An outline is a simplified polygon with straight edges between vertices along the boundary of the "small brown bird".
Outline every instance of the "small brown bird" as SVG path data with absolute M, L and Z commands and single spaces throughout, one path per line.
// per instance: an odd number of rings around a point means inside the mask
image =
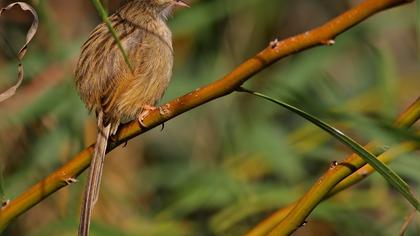
M 97 115 L 98 134 L 82 206 L 79 230 L 79 235 L 88 235 L 92 210 L 98 198 L 99 190 L 108 138 L 115 133 L 120 123 L 139 118 L 140 123 L 145 113 L 151 109 L 163 95 L 171 78 L 173 61 L 173 53 L 171 33 L 166 24 L 166 20 L 174 6 L 188 6 L 185 2 L 178 0 L 131 0 L 109 17 L 113 27 L 120 39 L 122 45 L 128 56 L 129 64 L 127 64 L 122 53 L 107 27 L 104 23 L 97 26 L 83 46 L 75 72 L 75 83 L 81 98 L 89 110 L 95 111 Z

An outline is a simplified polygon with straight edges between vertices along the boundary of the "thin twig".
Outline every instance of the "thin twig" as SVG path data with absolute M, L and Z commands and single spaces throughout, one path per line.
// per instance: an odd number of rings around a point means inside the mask
M 411 224 L 415 217 L 417 213 L 416 211 L 413 211 L 405 218 L 404 223 L 400 230 L 399 235 L 400 236 L 404 236 L 410 224 Z

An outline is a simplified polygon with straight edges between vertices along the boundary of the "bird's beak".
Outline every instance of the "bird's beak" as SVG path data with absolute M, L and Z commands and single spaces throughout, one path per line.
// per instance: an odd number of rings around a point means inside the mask
M 190 7 L 185 1 L 179 0 L 175 0 L 175 5 L 177 6 L 184 7 L 188 7 L 189 8 Z

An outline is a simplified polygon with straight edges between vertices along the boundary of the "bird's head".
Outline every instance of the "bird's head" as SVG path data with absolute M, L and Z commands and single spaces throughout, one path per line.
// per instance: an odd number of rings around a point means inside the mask
M 189 6 L 185 1 L 181 0 L 145 0 L 147 1 L 156 9 L 158 13 L 166 18 L 170 13 L 174 7 L 189 7 Z

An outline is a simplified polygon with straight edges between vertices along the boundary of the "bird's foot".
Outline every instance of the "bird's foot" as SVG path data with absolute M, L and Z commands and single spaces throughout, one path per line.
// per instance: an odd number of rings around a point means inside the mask
M 149 105 L 144 105 L 143 107 L 143 111 L 139 114 L 138 119 L 139 124 L 143 127 L 145 128 L 147 127 L 144 123 L 144 118 L 147 117 L 150 113 L 151 112 L 159 108 L 157 108 L 157 107 Z

